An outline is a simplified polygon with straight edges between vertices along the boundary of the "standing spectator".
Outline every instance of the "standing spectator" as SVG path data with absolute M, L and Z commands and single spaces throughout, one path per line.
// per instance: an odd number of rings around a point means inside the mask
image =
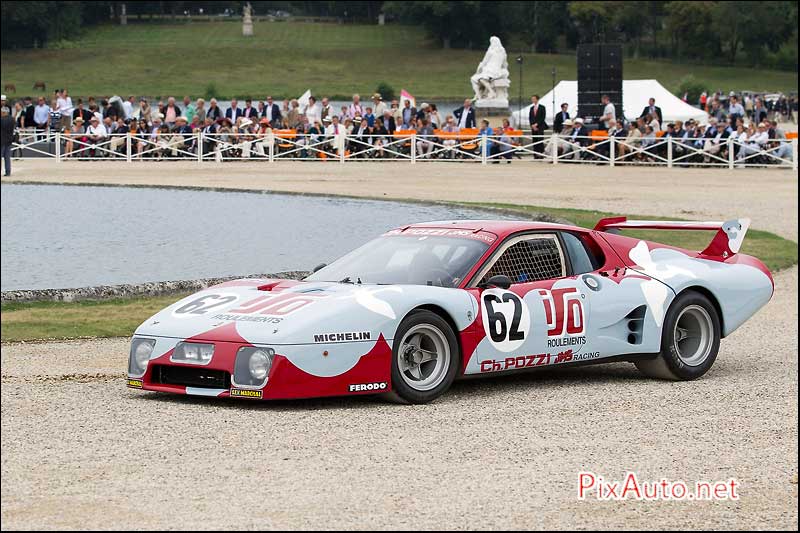
M 456 121 L 457 126 L 460 130 L 466 128 L 474 128 L 476 125 L 475 112 L 471 105 L 471 99 L 464 99 L 464 105 L 454 110 L 453 114 Z
M 402 129 L 407 129 L 411 127 L 412 122 L 416 117 L 416 108 L 412 107 L 410 100 L 406 99 L 404 102 L 404 106 L 401 112 L 401 117 Z
M 657 118 L 659 124 L 663 123 L 663 117 L 661 108 L 655 105 L 655 98 L 650 97 L 649 101 L 649 105 L 645 107 L 640 115 L 640 118 L 643 118 L 650 114 Z
M 364 120 L 369 127 L 374 127 L 376 118 L 374 113 L 372 107 L 366 107 L 365 110 L 365 114 L 363 117 Z
M 267 96 L 265 108 L 262 117 L 267 118 L 270 123 L 271 127 L 280 127 L 281 122 L 282 118 L 281 110 L 279 105 L 273 102 L 272 96 Z
M 23 128 L 36 128 L 36 123 L 34 119 L 35 109 L 36 106 L 33 105 L 32 100 L 30 96 L 26 96 L 24 99 L 24 119 Z
M 167 104 L 163 112 L 164 118 L 164 122 L 169 129 L 172 129 L 175 125 L 177 119 L 181 114 L 181 109 L 177 106 L 176 106 L 174 97 L 169 97 Z
M 604 95 L 601 97 L 601 101 L 604 106 L 603 115 L 600 120 L 603 124 L 603 128 L 606 130 L 610 130 L 616 123 L 616 109 L 614 105 L 610 102 L 610 98 L 608 95 Z
M 746 116 L 749 120 L 752 117 L 753 109 L 754 108 L 753 103 L 753 98 L 748 94 L 749 95 L 745 95 L 745 100 L 744 104 Z
M 37 100 L 37 104 L 34 110 L 33 120 L 37 133 L 38 133 L 37 138 L 41 138 L 43 132 L 47 130 L 50 119 L 50 108 L 46 105 L 44 97 L 40 96 Z
M 135 97 L 132 95 L 130 95 L 127 100 L 122 103 L 122 105 L 126 120 L 127 119 L 133 119 L 133 105 L 135 101 Z
M 728 118 L 733 120 L 733 124 L 735 125 L 738 118 L 743 118 L 745 115 L 745 110 L 743 106 L 738 102 L 738 97 L 734 95 L 729 98 Z
M 293 129 L 297 129 L 301 124 L 301 119 L 302 115 L 300 110 L 299 103 L 295 98 L 290 101 L 290 109 L 286 117 L 288 128 Z
M 431 121 L 431 126 L 435 129 L 437 129 L 443 125 L 441 117 L 436 104 L 430 104 L 430 110 L 428 116 L 430 123 Z
M 183 115 L 188 122 L 192 122 L 194 116 L 196 112 L 196 109 L 189 96 L 184 96 L 183 101 Z
M 17 128 L 23 128 L 24 126 L 25 109 L 23 104 L 20 100 L 14 103 L 14 111 L 12 115 L 14 121 Z
M 315 96 L 310 96 L 305 110 L 305 114 L 307 121 L 309 125 L 309 129 L 322 120 L 321 112 L 320 107 L 317 103 Z
M 242 116 L 247 119 L 253 121 L 257 121 L 259 116 L 258 111 L 255 107 L 252 106 L 252 101 L 249 97 L 245 101 L 245 106 L 243 110 Z
M 8 107 L 3 106 L 0 112 L 0 150 L 4 165 L 4 176 L 11 176 L 11 155 L 12 145 L 14 141 L 15 129 L 14 121 L 10 115 Z
M 139 114 L 139 118 L 145 120 L 148 126 L 152 123 L 152 110 L 146 98 L 142 97 L 140 100 Z
M 68 131 L 71 126 L 72 119 L 72 115 L 74 108 L 72 100 L 68 93 L 67 89 L 62 89 L 58 94 L 57 101 L 58 109 L 61 114 L 61 121 L 60 128 L 66 131 Z
M 62 113 L 59 111 L 58 102 L 56 98 L 51 99 L 51 104 L 49 112 L 49 128 L 52 132 L 61 131 Z
M 533 158 L 544 157 L 541 153 L 541 146 L 543 142 L 542 137 L 547 127 L 546 120 L 546 110 L 544 106 L 539 104 L 539 96 L 534 94 L 531 98 L 531 106 L 529 110 L 529 122 L 534 143 L 532 147 L 533 154 Z
M 73 112 L 73 121 L 78 118 L 82 119 L 84 125 L 89 122 L 92 114 L 89 110 L 84 108 L 82 99 L 78 98 L 76 107 Z
M 553 131 L 557 134 L 562 133 L 564 121 L 571 118 L 568 112 L 568 103 L 562 103 L 560 107 L 561 110 L 554 116 Z
M 483 150 L 487 157 L 491 157 L 494 152 L 494 144 L 491 138 L 494 134 L 494 132 L 490 125 L 489 121 L 487 119 L 483 119 L 481 123 L 481 127 L 479 131 L 481 150 Z M 495 160 L 494 163 L 499 162 Z
M 108 100 L 104 99 L 100 102 L 103 108 L 102 117 L 104 118 L 111 117 L 112 121 L 116 121 L 118 117 L 118 111 L 116 106 L 109 104 Z
M 238 102 L 235 98 L 231 100 L 231 104 L 229 108 L 225 113 L 225 118 L 228 119 L 231 124 L 229 127 L 230 128 L 243 115 L 242 109 L 238 108 Z
M 353 119 L 357 116 L 363 116 L 364 113 L 363 108 L 360 102 L 360 95 L 355 93 L 352 97 L 352 103 L 348 106 L 347 114 L 349 118 Z
M 424 119 L 428 118 L 429 110 L 430 105 L 428 103 L 424 102 L 420 105 L 420 107 L 416 114 L 416 119 Z
M 372 96 L 373 106 L 373 110 L 376 117 L 382 117 L 384 113 L 388 108 L 386 104 L 382 99 L 381 93 L 374 93 Z
M 326 118 L 329 119 L 335 114 L 335 112 L 329 102 L 329 100 L 327 97 L 323 97 L 321 102 L 320 117 L 321 117 L 320 121 L 324 122 Z
M 767 111 L 763 104 L 762 98 L 757 98 L 754 109 L 752 121 L 757 124 L 759 124 L 767 119 Z
M 205 101 L 203 98 L 198 98 L 196 102 L 194 113 L 196 118 L 197 117 L 200 125 L 204 124 L 206 116 Z M 194 124 L 194 117 L 192 121 Z
M 429 158 L 434 148 L 433 139 L 434 132 L 427 119 L 419 119 L 417 133 L 416 149 L 418 157 Z
M 206 117 L 211 119 L 212 123 L 216 124 L 219 119 L 223 117 L 223 112 L 219 106 L 216 98 L 211 98 L 209 104 L 209 108 L 206 114 Z

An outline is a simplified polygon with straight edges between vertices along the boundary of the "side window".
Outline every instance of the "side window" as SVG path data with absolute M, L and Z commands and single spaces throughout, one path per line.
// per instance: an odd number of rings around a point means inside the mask
M 572 233 L 562 232 L 561 235 L 565 244 L 566 251 L 569 257 L 572 268 L 572 274 L 577 275 L 593 271 L 597 269 L 602 265 L 602 261 L 589 251 L 580 237 Z
M 536 235 L 534 236 L 524 236 L 506 248 L 482 278 L 483 282 L 496 275 L 507 275 L 513 283 L 531 282 L 562 277 L 565 275 L 563 258 L 558 240 L 553 235 Z

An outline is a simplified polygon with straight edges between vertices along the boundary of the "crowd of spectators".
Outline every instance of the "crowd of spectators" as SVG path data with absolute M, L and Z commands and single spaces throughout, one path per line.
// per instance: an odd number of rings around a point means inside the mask
M 417 109 L 410 100 L 386 102 L 377 92 L 364 102 L 356 93 L 349 104 L 335 109 L 328 98 L 311 97 L 302 104 L 297 99 L 277 101 L 270 96 L 259 101 L 233 99 L 224 111 L 215 98 L 177 101 L 172 97 L 152 103 L 146 98 L 77 99 L 74 103 L 66 89 L 58 89 L 49 101 L 40 95 L 35 102 L 29 97 L 16 101 L 10 111 L 18 129 L 42 139 L 55 130 L 62 133 L 64 157 L 107 157 L 117 154 L 152 158 L 201 156 L 217 160 L 265 157 L 272 151 L 291 150 L 298 158 L 346 153 L 352 157 L 383 157 L 414 152 L 418 158 L 452 157 L 483 149 L 494 161 L 520 156 L 514 147 L 522 143 L 522 132 L 513 128 L 507 118 L 494 129 L 487 120 L 478 122 L 470 99 L 444 117 L 435 104 L 422 103 Z M 690 161 L 712 161 L 729 157 L 727 139 L 736 139 L 734 158 L 740 161 L 767 148 L 779 158 L 791 158 L 793 152 L 777 119 L 795 122 L 796 98 L 779 97 L 768 100 L 756 95 L 717 94 L 700 97 L 710 116 L 706 124 L 676 121 L 664 124 L 661 110 L 652 98 L 636 121 L 627 122 L 616 114 L 616 108 L 603 96 L 604 112 L 597 125 L 615 142 L 616 156 L 622 161 L 652 161 L 666 156 L 664 138 L 674 139 L 674 155 Z M 608 153 L 610 143 L 595 140 L 582 117 L 571 117 L 564 103 L 550 126 L 545 121 L 545 109 L 534 94 L 529 111 L 531 153 L 535 157 L 552 157 L 554 153 L 562 159 L 585 159 Z M 464 145 L 464 131 L 474 136 L 475 142 Z M 407 141 L 396 142 L 406 134 Z

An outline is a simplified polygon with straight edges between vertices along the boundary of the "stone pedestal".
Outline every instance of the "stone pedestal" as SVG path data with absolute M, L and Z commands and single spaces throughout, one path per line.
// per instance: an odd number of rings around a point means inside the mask
M 481 121 L 487 119 L 492 127 L 502 126 L 502 120 L 505 118 L 510 118 L 510 110 L 507 103 L 504 107 L 499 105 L 491 106 L 481 105 L 481 102 L 476 102 L 474 107 L 475 111 L 477 127 L 481 127 Z

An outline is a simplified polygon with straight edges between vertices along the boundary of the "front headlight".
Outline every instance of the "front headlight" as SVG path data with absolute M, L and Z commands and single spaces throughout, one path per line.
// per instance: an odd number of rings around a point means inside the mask
M 235 386 L 260 388 L 265 384 L 269 374 L 274 357 L 275 352 L 272 348 L 252 347 L 242 347 L 237 351 L 233 380 Z
M 214 345 L 212 344 L 189 342 L 179 342 L 176 346 L 170 359 L 171 361 L 183 363 L 205 365 L 210 362 L 214 352 Z
M 140 376 L 144 374 L 155 345 L 155 340 L 146 338 L 134 338 L 132 342 L 129 360 L 129 375 Z

